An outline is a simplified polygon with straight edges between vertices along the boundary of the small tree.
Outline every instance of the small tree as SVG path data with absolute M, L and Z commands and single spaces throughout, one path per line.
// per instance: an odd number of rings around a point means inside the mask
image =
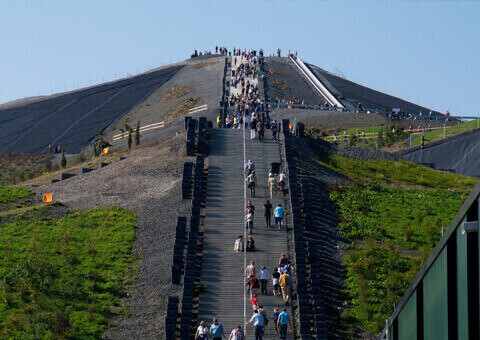
M 103 131 L 100 131 L 97 135 L 93 145 L 94 147 L 94 153 L 97 158 L 101 153 L 103 149 L 110 146 L 111 144 L 107 142 L 104 138 L 106 135 L 107 134 Z
M 128 133 L 127 138 L 127 142 L 128 148 L 130 148 L 132 147 L 132 143 L 133 139 L 132 140 L 133 130 L 134 130 L 130 125 L 126 124 L 125 125 L 124 129 L 120 129 L 121 132 L 124 133 Z
M 131 148 L 132 147 L 133 139 L 133 129 L 130 129 L 128 132 L 128 139 L 127 137 L 128 148 Z
M 383 146 L 384 142 L 383 132 L 383 128 L 379 131 L 378 136 L 378 140 L 377 138 L 378 143 L 378 147 L 381 148 Z
M 352 146 L 356 146 L 356 145 L 358 141 L 358 137 L 355 135 L 351 135 L 349 139 L 349 145 Z
M 65 168 L 67 164 L 66 153 L 65 155 L 65 150 L 64 148 L 62 152 L 61 167 L 64 168 Z
M 135 131 L 135 144 L 136 146 L 140 145 L 140 121 L 138 121 L 137 124 Z

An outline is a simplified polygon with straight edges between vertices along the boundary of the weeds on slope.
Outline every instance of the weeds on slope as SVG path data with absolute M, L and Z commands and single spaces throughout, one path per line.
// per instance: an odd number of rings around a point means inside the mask
M 317 160 L 324 165 L 330 168 L 343 173 L 353 179 L 358 180 L 391 185 L 397 184 L 405 186 L 412 186 L 433 189 L 442 189 L 471 190 L 478 180 L 470 177 L 435 170 L 409 162 L 401 160 L 397 161 L 391 161 L 380 159 L 369 161 L 351 159 L 335 155 L 319 155 Z
M 137 218 L 134 214 L 121 208 L 113 207 L 104 209 L 96 208 L 86 212 L 68 212 L 62 217 L 51 217 L 59 214 L 49 214 L 45 211 L 56 207 L 43 207 L 25 215 L 10 216 L 0 226 L 0 338 L 36 339 L 71 338 L 83 339 L 100 337 L 102 330 L 106 327 L 110 309 L 122 294 L 132 266 L 131 248 L 134 237 L 134 224 Z
M 345 258 L 347 307 L 344 311 L 343 319 L 347 320 L 353 316 L 366 330 L 377 334 L 383 329 L 386 319 L 392 314 L 394 305 L 398 303 L 425 260 L 440 239 L 443 233 L 468 195 L 468 191 L 475 185 L 476 180 L 468 177 L 440 172 L 403 161 L 395 162 L 382 160 L 368 161 L 354 160 L 336 156 L 319 156 L 318 161 L 354 179 L 354 184 L 330 187 L 330 197 L 334 202 L 339 221 L 339 230 L 350 242 Z

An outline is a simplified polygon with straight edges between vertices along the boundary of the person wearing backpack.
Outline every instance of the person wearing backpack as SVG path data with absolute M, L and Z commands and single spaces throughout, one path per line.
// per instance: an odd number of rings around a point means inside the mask
M 250 298 L 252 299 L 256 294 L 256 290 L 260 288 L 260 284 L 257 278 L 252 274 L 251 274 L 246 284 L 244 285 L 250 287 Z
M 248 236 L 246 248 L 247 253 L 248 252 L 255 252 L 255 242 L 252 236 Z
M 264 124 L 262 120 L 258 120 L 260 121 L 257 123 L 256 129 L 258 133 L 258 138 L 260 142 L 262 142 L 264 137 L 264 133 L 265 129 Z
M 255 196 L 255 190 L 257 179 L 256 175 L 255 174 L 255 170 L 252 170 L 252 171 L 247 177 L 245 180 L 247 183 L 247 188 L 249 188 L 251 197 L 254 198 Z

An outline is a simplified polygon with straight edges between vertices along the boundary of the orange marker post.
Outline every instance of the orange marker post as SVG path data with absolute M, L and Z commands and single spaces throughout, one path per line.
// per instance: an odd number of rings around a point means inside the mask
M 48 203 L 52 203 L 53 199 L 53 193 L 46 193 L 45 195 L 44 193 L 43 202 L 44 204 Z

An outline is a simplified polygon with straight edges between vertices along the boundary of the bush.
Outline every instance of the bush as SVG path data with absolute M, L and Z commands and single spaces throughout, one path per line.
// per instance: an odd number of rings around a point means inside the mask
M 65 153 L 65 148 L 62 152 L 61 165 L 62 168 L 65 168 L 67 164 L 67 161 Z

